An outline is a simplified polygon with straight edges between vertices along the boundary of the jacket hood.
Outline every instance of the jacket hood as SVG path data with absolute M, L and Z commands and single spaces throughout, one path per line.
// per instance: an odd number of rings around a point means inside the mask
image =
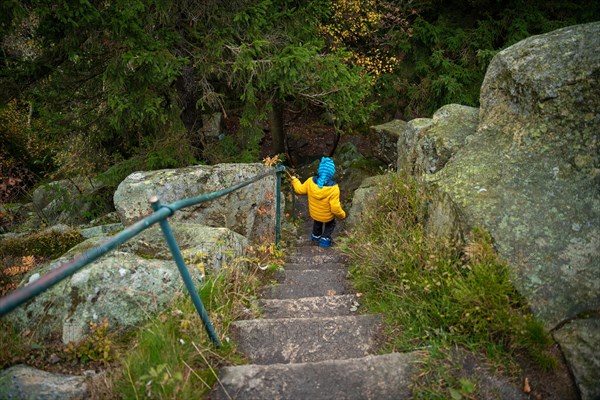
M 318 177 L 316 182 L 319 188 L 323 188 L 324 185 L 329 181 L 330 181 L 335 173 L 335 166 L 334 161 L 330 158 L 326 157 L 322 157 L 318 170 Z

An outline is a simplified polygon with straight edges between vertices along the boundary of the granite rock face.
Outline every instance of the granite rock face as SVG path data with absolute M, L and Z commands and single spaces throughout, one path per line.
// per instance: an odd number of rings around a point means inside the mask
M 432 118 L 420 118 L 409 121 L 400 135 L 397 144 L 397 170 L 417 175 L 425 173 L 432 174 L 442 169 L 451 158 L 469 139 L 476 131 L 479 119 L 479 109 L 455 104 L 444 106 L 435 112 Z
M 407 122 L 402 120 L 397 119 L 387 123 L 375 126 L 371 126 L 369 130 L 369 135 L 372 145 L 375 157 L 376 157 L 387 165 L 395 166 L 398 158 L 397 149 L 397 144 L 399 139 L 406 127 Z
M 514 285 L 528 299 L 534 313 L 554 334 L 564 351 L 584 399 L 597 398 L 600 385 L 600 353 L 588 350 L 600 343 L 600 332 L 593 317 L 600 308 L 600 157 L 598 145 L 600 126 L 600 22 L 562 29 L 526 39 L 498 53 L 490 64 L 482 87 L 478 125 L 472 120 L 465 124 L 455 152 L 438 152 L 436 129 L 446 130 L 435 118 L 409 121 L 405 132 L 399 139 L 398 168 L 420 177 L 456 205 L 464 217 L 464 226 L 482 225 L 490 232 L 500 255 L 511 263 Z M 461 131 L 460 127 L 450 129 L 442 136 Z M 435 148 L 427 143 L 435 143 L 436 152 L 424 150 Z M 446 153 L 449 157 L 430 157 Z
M 600 308 L 600 221 L 598 133 L 600 126 L 600 23 L 567 28 L 527 39 L 501 52 L 492 60 L 481 91 L 480 126 L 467 145 L 439 172 L 428 177 L 462 207 L 471 224 L 482 224 L 492 233 L 500 254 L 513 264 L 516 286 L 530 301 L 536 314 L 551 328 L 584 312 Z
M 120 184 L 114 195 L 114 203 L 122 224 L 128 225 L 152 213 L 148 200 L 153 196 L 157 196 L 163 205 L 180 200 L 218 191 L 247 180 L 267 171 L 270 167 L 259 164 L 219 164 L 212 166 L 194 166 L 177 169 L 137 172 L 130 175 Z M 215 227 L 226 227 L 246 237 L 253 242 L 274 241 L 275 232 L 276 190 L 276 177 L 272 175 L 225 196 L 177 211 L 169 220 L 205 225 Z

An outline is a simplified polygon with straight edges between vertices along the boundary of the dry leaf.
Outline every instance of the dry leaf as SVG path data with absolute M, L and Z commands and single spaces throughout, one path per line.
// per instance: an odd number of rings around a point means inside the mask
M 328 296 L 332 296 L 336 295 L 336 291 L 332 289 L 331 289 L 327 291 L 326 294 Z
M 523 388 L 523 392 L 527 394 L 529 394 L 531 391 L 531 389 L 528 378 L 526 376 L 525 378 Z
M 29 270 L 33 268 L 35 265 L 35 257 L 30 255 L 31 256 L 26 256 L 22 257 L 22 265 Z
M 263 163 L 267 166 L 274 166 L 278 164 L 282 161 L 279 155 L 276 155 L 272 157 L 267 157 L 263 159 Z

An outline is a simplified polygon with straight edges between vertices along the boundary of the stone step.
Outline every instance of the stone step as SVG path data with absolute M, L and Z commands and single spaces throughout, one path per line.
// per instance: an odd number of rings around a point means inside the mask
M 325 288 L 317 282 L 310 285 L 304 286 L 281 284 L 266 286 L 262 288 L 261 293 L 263 299 L 297 299 L 311 297 L 332 296 L 352 293 L 345 284 L 334 287 Z
M 286 257 L 286 262 L 293 264 L 306 264 L 313 265 L 327 263 L 338 263 L 343 262 L 343 256 L 329 249 L 329 251 L 320 253 L 306 255 L 298 254 L 293 254 Z
M 283 282 L 278 284 L 265 286 L 261 290 L 261 294 L 263 298 L 272 299 L 294 299 L 308 297 L 329 296 L 353 293 L 353 289 L 346 280 L 347 272 L 344 270 L 292 270 L 285 272 L 285 278 Z
M 300 244 L 291 252 L 290 252 L 289 256 L 308 256 L 334 254 L 337 252 L 331 248 L 325 248 L 318 246 L 317 242 L 311 242 L 304 244 Z M 341 253 L 336 256 L 342 257 Z
M 352 316 L 301 318 L 262 319 L 235 321 L 231 326 L 232 337 L 238 345 L 237 349 L 247 356 L 256 364 L 294 363 L 318 361 L 333 359 L 342 359 L 363 357 L 374 352 L 377 345 L 376 340 L 381 324 L 381 315 L 358 315 Z
M 320 248 L 317 244 L 317 242 L 310 241 L 306 242 L 298 243 L 294 249 L 295 250 L 289 254 L 292 255 L 305 255 L 325 253 L 326 251 L 329 252 L 329 249 L 324 248 Z
M 318 283 L 325 287 L 329 285 L 333 286 L 341 284 L 346 284 L 348 273 L 345 269 L 307 269 L 305 270 L 291 270 L 285 271 L 285 278 L 283 282 L 284 284 L 293 285 L 308 285 L 314 283 Z
M 420 359 L 419 353 L 395 353 L 359 358 L 294 364 L 248 365 L 222 368 L 219 372 L 219 383 L 211 394 L 211 399 L 216 400 L 228 399 L 249 400 L 271 399 L 276 400 L 302 400 L 307 399 L 330 400 L 342 399 L 349 400 L 369 399 L 390 400 L 410 399 L 412 395 L 410 388 L 411 381 L 416 371 L 415 365 Z
M 349 294 L 345 295 L 325 296 L 291 299 L 266 299 L 260 300 L 259 305 L 266 318 L 300 318 L 325 317 L 351 315 L 356 315 L 359 304 L 358 298 L 354 295 Z
M 308 263 L 310 264 L 304 263 L 286 263 L 283 267 L 284 270 L 295 270 L 316 269 L 316 268 L 323 269 L 341 269 L 348 270 L 345 264 L 338 262 L 324 262 L 318 264 Z

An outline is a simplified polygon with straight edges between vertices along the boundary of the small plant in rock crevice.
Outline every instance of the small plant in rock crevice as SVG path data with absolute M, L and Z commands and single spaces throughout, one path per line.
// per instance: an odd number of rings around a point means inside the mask
M 113 342 L 109 336 L 109 323 L 106 318 L 101 322 L 95 322 L 91 321 L 89 325 L 90 333 L 78 342 L 71 342 L 67 344 L 64 350 L 70 359 L 78 361 L 82 363 L 93 362 L 101 362 L 106 365 L 113 360 L 114 346 Z

